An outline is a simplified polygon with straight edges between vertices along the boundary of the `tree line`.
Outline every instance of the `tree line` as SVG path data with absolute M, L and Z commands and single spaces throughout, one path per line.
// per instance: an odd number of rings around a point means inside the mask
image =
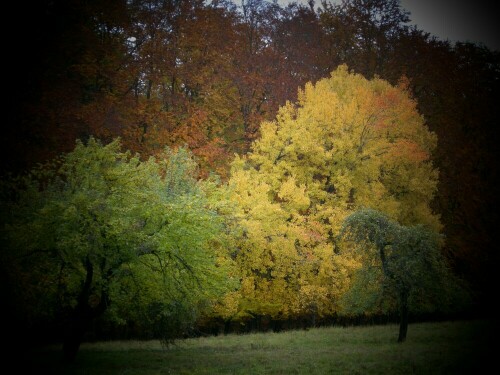
M 26 337 L 39 335 L 62 339 L 65 358 L 72 361 L 92 323 L 108 329 L 134 326 L 137 334 L 161 339 L 166 344 L 214 321 L 244 325 L 261 318 L 283 321 L 307 319 L 313 326 L 317 320 L 338 316 L 389 315 L 400 309 L 401 323 L 399 342 L 405 340 L 409 314 L 464 312 L 470 305 L 467 287 L 449 268 L 438 239 L 442 226 L 430 204 L 437 190 L 437 172 L 430 157 L 436 146 L 436 135 L 428 130 L 404 81 L 398 87 L 378 78 L 369 80 L 342 65 L 328 77 L 299 90 L 297 103 L 281 107 L 274 121 L 264 122 L 250 152 L 233 160 L 228 181 L 224 182 L 216 175 L 200 179 L 194 156 L 186 148 L 165 148 L 162 153 L 142 161 L 140 155 L 123 150 L 119 138 L 106 145 L 90 136 L 86 142 L 78 141 L 74 150 L 32 170 L 27 174 L 5 180 L 2 186 L 2 261 L 7 310 Z

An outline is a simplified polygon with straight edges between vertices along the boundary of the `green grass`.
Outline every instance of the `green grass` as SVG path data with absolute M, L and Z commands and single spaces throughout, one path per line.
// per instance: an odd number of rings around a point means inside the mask
M 59 374 L 231 374 L 444 374 L 476 374 L 481 372 L 487 360 L 493 362 L 487 355 L 493 326 L 489 321 L 457 321 L 453 322 L 423 323 L 410 324 L 406 343 L 397 344 L 398 325 L 351 327 L 332 327 L 277 333 L 261 333 L 188 339 L 179 341 L 175 346 L 164 348 L 158 341 L 119 341 L 82 344 L 76 363 L 64 366 L 60 362 L 60 347 L 54 346 L 38 350 L 34 359 L 36 373 Z

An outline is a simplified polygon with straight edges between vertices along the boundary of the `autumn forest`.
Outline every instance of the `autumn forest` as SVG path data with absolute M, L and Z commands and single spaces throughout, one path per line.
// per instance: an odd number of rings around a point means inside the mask
M 404 342 L 408 320 L 492 315 L 498 238 L 498 171 L 496 165 L 500 103 L 500 54 L 484 46 L 467 42 L 449 43 L 409 24 L 411 16 L 396 0 L 343 0 L 339 5 L 325 1 L 283 6 L 271 1 L 187 0 L 42 0 L 13 6 L 20 21 L 18 29 L 5 31 L 7 117 L 4 123 L 1 150 L 1 268 L 2 308 L 14 336 L 35 342 L 64 341 L 65 358 L 73 360 L 83 339 L 158 338 L 167 344 L 187 335 L 287 328 L 378 319 L 401 321 L 399 340 Z

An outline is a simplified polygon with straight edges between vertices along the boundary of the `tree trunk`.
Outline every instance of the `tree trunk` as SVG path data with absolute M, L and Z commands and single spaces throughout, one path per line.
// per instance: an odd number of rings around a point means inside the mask
M 409 314 L 408 303 L 408 291 L 402 291 L 400 297 L 400 322 L 398 342 L 401 343 L 405 341 L 406 340 L 408 325 Z
M 89 259 L 87 258 L 85 266 L 87 272 L 85 281 L 76 306 L 69 318 L 68 325 L 65 334 L 63 346 L 63 360 L 67 362 L 73 362 L 75 359 L 87 328 L 92 321 L 94 319 L 103 313 L 109 304 L 109 296 L 103 289 L 101 292 L 101 296 L 99 304 L 93 307 L 89 304 L 89 299 L 92 290 L 93 272 L 93 266 Z M 108 278 L 112 275 L 109 271 Z
M 63 346 L 63 358 L 65 362 L 73 362 L 76 358 L 79 348 L 84 336 L 87 327 L 90 322 L 90 317 L 78 312 L 75 312 L 75 316 L 70 319 L 69 326 L 65 334 Z

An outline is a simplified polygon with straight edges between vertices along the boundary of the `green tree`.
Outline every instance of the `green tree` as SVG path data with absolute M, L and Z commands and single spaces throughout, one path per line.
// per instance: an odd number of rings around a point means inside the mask
M 2 205 L 2 237 L 3 243 L 2 264 L 19 306 L 25 323 L 32 324 L 55 319 L 65 322 L 64 358 L 74 360 L 88 325 L 107 310 L 117 318 L 147 319 L 167 329 L 158 333 L 166 340 L 172 339 L 171 322 L 177 322 L 176 327 L 185 326 L 194 318 L 201 303 L 217 295 L 228 282 L 217 259 L 223 221 L 214 202 L 206 192 L 210 184 L 195 181 L 195 164 L 186 150 L 166 151 L 162 158 L 141 162 L 138 157 L 121 151 L 118 139 L 105 146 L 91 138 L 86 145 L 78 141 L 75 149 L 52 164 L 33 171 L 29 175 L 4 184 L 5 199 Z
M 441 240 L 437 233 L 421 225 L 407 226 L 400 225 L 382 213 L 372 209 L 362 209 L 348 216 L 343 223 L 341 234 L 345 239 L 356 242 L 356 249 L 373 253 L 365 257 L 363 264 L 359 271 L 357 288 L 353 288 L 347 299 L 351 306 L 347 308 L 359 312 L 360 308 L 365 312 L 372 308 L 374 304 L 388 298 L 394 299 L 399 307 L 400 323 L 398 342 L 406 341 L 410 310 L 434 310 L 462 307 L 466 296 L 459 281 L 451 272 L 440 250 Z

